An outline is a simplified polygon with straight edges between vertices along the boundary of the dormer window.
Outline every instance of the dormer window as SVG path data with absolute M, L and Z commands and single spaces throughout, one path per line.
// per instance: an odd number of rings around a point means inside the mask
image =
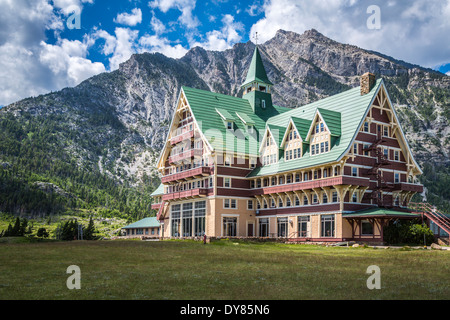
M 227 121 L 226 125 L 227 123 L 227 129 L 232 130 L 233 128 L 233 122 Z

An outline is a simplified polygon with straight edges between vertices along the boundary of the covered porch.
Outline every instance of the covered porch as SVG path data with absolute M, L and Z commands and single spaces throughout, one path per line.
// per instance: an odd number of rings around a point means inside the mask
M 391 221 L 401 219 L 410 219 L 421 218 L 421 215 L 405 211 L 401 211 L 383 208 L 373 208 L 359 211 L 352 213 L 343 214 L 343 238 L 354 241 L 369 242 L 377 242 L 381 243 L 384 242 L 383 228 L 388 225 Z

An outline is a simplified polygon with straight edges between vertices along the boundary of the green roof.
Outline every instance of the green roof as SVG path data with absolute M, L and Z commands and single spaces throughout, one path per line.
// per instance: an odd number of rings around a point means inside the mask
M 341 134 L 341 113 L 339 112 L 334 111 L 321 108 L 317 108 L 318 111 L 322 117 L 327 126 L 330 131 L 331 136 L 340 136 Z
M 360 87 L 354 88 L 341 93 L 315 102 L 304 106 L 299 107 L 270 118 L 267 123 L 270 125 L 287 128 L 291 118 L 295 118 L 307 120 L 311 123 L 318 109 L 322 116 L 330 122 L 329 129 L 333 131 L 335 136 L 340 131 L 340 136 L 334 138 L 334 142 L 329 152 L 316 155 L 310 156 L 309 149 L 305 151 L 302 157 L 297 159 L 286 161 L 282 158 L 275 164 L 259 167 L 253 170 L 248 177 L 254 177 L 267 175 L 304 168 L 336 161 L 348 150 L 353 139 L 356 135 L 358 129 L 361 125 L 375 95 L 382 83 L 380 78 L 369 93 L 364 95 L 360 95 Z M 340 114 L 340 127 L 336 120 L 337 114 Z
M 268 84 L 269 85 L 273 85 L 269 80 L 266 73 L 258 47 L 256 45 L 255 49 L 247 75 L 246 79 L 242 85 L 243 86 L 256 81 L 262 83 Z
M 311 121 L 308 120 L 295 117 L 291 117 L 291 119 L 295 126 L 303 142 L 306 142 L 306 137 L 308 133 L 310 127 Z
M 343 214 L 344 219 L 345 218 L 366 217 L 370 218 L 371 217 L 409 217 L 413 218 L 416 217 L 420 217 L 420 215 L 418 214 L 407 212 L 398 211 L 390 209 L 380 208 L 370 208 L 372 209 L 367 209 L 348 214 Z
M 235 119 L 227 110 L 220 108 L 216 108 L 216 110 L 223 119 L 223 120 L 232 121 L 233 121 L 234 123 Z
M 266 126 L 266 122 L 253 112 L 253 110 L 248 100 L 241 98 L 183 86 L 182 88 L 192 112 L 193 116 L 197 123 L 200 129 L 210 145 L 217 151 L 226 151 L 249 154 L 255 156 L 259 156 L 259 135 L 264 133 Z M 255 135 L 250 135 L 245 134 L 247 131 L 246 125 L 240 121 L 234 121 L 234 130 L 228 130 L 221 116 L 216 109 L 231 116 L 234 114 L 245 115 L 246 120 L 253 122 L 255 129 Z M 272 109 L 270 116 L 277 116 L 290 109 L 286 108 L 277 107 Z
M 160 227 L 160 223 L 157 219 L 156 217 L 148 217 L 150 218 L 145 218 L 129 225 L 122 228 L 122 229 L 141 228 L 145 228 Z
M 276 145 L 280 148 L 286 129 L 286 127 L 282 127 L 274 125 L 269 124 L 268 127 L 274 140 L 275 140 Z
M 243 113 L 237 113 L 236 111 L 236 115 L 245 123 L 243 124 L 250 125 L 254 125 L 254 120 L 251 119 L 247 114 Z
M 151 195 L 152 196 L 162 195 L 164 192 L 164 185 L 161 183 L 158 187 Z

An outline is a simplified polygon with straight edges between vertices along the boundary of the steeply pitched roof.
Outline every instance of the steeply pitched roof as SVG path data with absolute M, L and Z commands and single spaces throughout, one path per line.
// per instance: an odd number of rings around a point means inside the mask
M 258 156 L 258 141 L 260 141 L 259 135 L 264 133 L 266 126 L 265 121 L 255 114 L 248 100 L 236 97 L 188 87 L 181 87 L 190 107 L 194 118 L 203 134 L 211 146 L 217 151 L 226 151 L 250 154 L 248 155 Z M 248 121 L 254 122 L 255 134 L 249 135 L 245 134 L 247 129 L 242 121 L 235 121 L 233 131 L 227 129 L 221 116 L 216 109 L 230 117 L 237 114 L 242 115 Z M 291 109 L 277 107 L 273 109 L 271 116 L 276 116 Z
M 164 192 L 164 185 L 161 183 L 158 187 L 151 195 L 152 196 L 162 195 Z
M 148 217 L 150 218 L 145 218 L 124 227 L 122 229 L 141 228 L 149 228 L 160 227 L 160 223 L 157 219 L 156 217 Z
M 286 161 L 282 158 L 275 164 L 255 168 L 248 176 L 253 177 L 289 171 L 337 161 L 350 147 L 351 142 L 356 135 L 359 128 L 366 114 L 375 95 L 383 82 L 380 78 L 368 94 L 361 96 L 359 87 L 348 90 L 344 92 L 286 112 L 271 118 L 266 122 L 270 125 L 287 128 L 290 118 L 297 118 L 307 120 L 311 123 L 318 109 L 323 113 L 330 123 L 331 129 L 336 133 L 338 129 L 338 125 L 332 119 L 332 111 L 341 114 L 341 128 L 345 128 L 342 132 L 329 152 L 316 155 L 310 155 L 308 148 L 301 158 Z
M 243 86 L 255 81 L 265 83 L 271 85 L 273 85 L 269 80 L 266 73 L 258 47 L 256 45 L 255 49 L 247 75 L 246 79 L 242 85 Z

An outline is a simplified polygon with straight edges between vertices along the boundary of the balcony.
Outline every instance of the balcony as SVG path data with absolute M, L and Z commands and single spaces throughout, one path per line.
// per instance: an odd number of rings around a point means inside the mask
M 404 191 L 419 193 L 422 193 L 423 191 L 423 185 L 419 184 L 409 183 L 402 182 L 400 183 L 395 183 L 394 186 L 393 190 L 395 191 L 399 190 Z
M 197 178 L 203 176 L 209 176 L 211 173 L 211 167 L 198 167 L 196 168 L 195 168 L 169 175 L 162 177 L 161 182 L 164 183 L 172 183 L 178 181 L 186 180 L 192 178 Z
M 170 143 L 173 145 L 186 140 L 191 139 L 194 137 L 194 129 L 186 131 L 179 133 L 177 131 L 177 135 L 173 137 L 170 139 Z
M 159 210 L 162 204 L 163 203 L 156 203 L 151 205 L 151 209 L 155 210 Z
M 370 183 L 368 178 L 355 177 L 349 176 L 336 176 L 338 177 L 322 178 L 324 179 L 306 181 L 302 182 L 287 184 L 266 187 L 252 190 L 252 194 L 255 195 L 271 194 L 275 193 L 290 192 L 302 190 L 325 187 L 331 187 L 335 185 L 355 185 L 364 186 L 368 187 Z
M 180 162 L 187 159 L 190 159 L 195 156 L 200 156 L 203 154 L 203 150 L 201 149 L 191 149 L 175 155 L 171 155 L 169 158 L 169 163 L 173 163 Z
M 197 188 L 195 189 L 182 191 L 165 194 L 162 197 L 163 201 L 168 201 L 177 199 L 181 199 L 197 197 L 204 197 L 208 195 L 208 189 L 206 188 Z

